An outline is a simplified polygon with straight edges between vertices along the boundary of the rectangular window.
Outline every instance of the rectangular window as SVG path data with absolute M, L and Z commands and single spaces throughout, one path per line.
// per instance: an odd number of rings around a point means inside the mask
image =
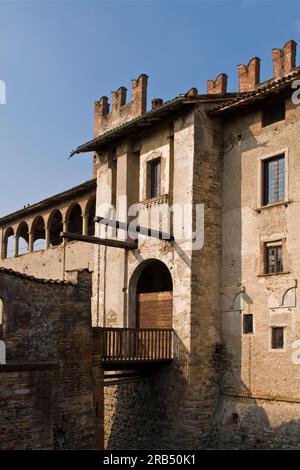
M 160 158 L 149 162 L 148 165 L 148 186 L 147 197 L 150 198 L 154 198 L 159 196 L 161 191 L 161 162 Z
M 283 349 L 284 347 L 284 328 L 282 327 L 273 327 L 272 330 L 272 349 Z
M 285 158 L 283 154 L 274 158 L 268 159 L 263 161 L 263 181 L 264 185 L 263 190 L 263 204 L 266 205 L 285 200 Z
M 243 332 L 244 334 L 248 334 L 253 333 L 253 315 L 251 314 L 244 314 L 243 317 Z
M 264 127 L 283 120 L 285 119 L 285 102 L 281 102 L 272 106 L 272 105 L 268 106 L 267 108 L 262 111 L 262 126 Z
M 276 243 L 266 243 L 265 248 L 265 273 L 269 274 L 274 273 L 278 273 L 283 272 L 283 265 L 282 246 L 282 242 L 278 242 Z

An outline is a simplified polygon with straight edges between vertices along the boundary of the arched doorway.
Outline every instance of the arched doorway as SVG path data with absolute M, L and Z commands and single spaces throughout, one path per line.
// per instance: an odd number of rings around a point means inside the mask
M 173 284 L 171 275 L 169 270 L 165 264 L 158 260 L 146 260 L 140 268 L 136 286 L 136 328 L 172 328 L 172 312 Z

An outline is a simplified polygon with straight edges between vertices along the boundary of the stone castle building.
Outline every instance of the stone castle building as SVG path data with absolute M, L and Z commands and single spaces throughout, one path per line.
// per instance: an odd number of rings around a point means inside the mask
M 272 50 L 274 77 L 266 82 L 260 82 L 260 59 L 254 56 L 247 65 L 238 65 L 239 91 L 227 93 L 227 75 L 223 74 L 207 82 L 207 94 L 201 94 L 194 88 L 165 103 L 159 99 L 152 100 L 152 109 L 147 111 L 147 76 L 143 74 L 132 82 L 132 100 L 126 101 L 126 87 L 112 93 L 111 111 L 106 96 L 95 103 L 94 138 L 73 151 L 72 155 L 93 152 L 94 179 L 80 186 L 0 219 L 2 250 L 0 273 L 0 297 L 3 302 L 2 335 L 7 344 L 8 364 L 0 367 L 3 376 L 0 397 L 11 389 L 11 415 L 0 418 L 2 427 L 14 430 L 13 411 L 17 405 L 15 394 L 26 370 L 28 396 L 41 395 L 48 404 L 41 410 L 27 403 L 35 426 L 44 428 L 40 418 L 47 409 L 47 438 L 42 443 L 32 439 L 29 425 L 26 436 L 3 440 L 2 447 L 64 448 L 73 447 L 142 448 L 300 448 L 300 398 L 299 387 L 300 309 L 297 301 L 300 249 L 298 238 L 298 192 L 300 108 L 292 98 L 295 81 L 300 79 L 300 68 L 296 67 L 296 42 L 288 41 L 283 48 Z M 192 238 L 176 239 L 174 214 L 166 234 L 163 208 L 184 205 L 190 208 L 190 232 L 195 230 L 196 206 L 204 204 L 204 244 L 196 249 Z M 60 397 L 60 405 L 49 406 L 49 393 L 36 388 L 36 377 L 42 373 L 54 395 Z M 127 225 L 136 215 L 127 211 L 133 204 L 138 210 L 138 237 L 133 241 Z M 113 206 L 116 231 L 103 211 Z M 75 363 L 84 377 L 74 388 L 70 383 L 76 375 Z M 70 369 L 70 382 L 62 380 L 63 372 Z M 56 346 L 63 337 L 64 347 Z M 92 272 L 91 286 L 87 270 Z M 16 365 L 22 358 L 28 362 Z

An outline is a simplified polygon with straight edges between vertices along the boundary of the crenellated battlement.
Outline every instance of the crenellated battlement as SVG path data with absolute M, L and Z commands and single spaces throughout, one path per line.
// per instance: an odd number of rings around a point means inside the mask
M 244 92 L 249 91 L 255 88 L 259 85 L 260 81 L 260 62 L 261 62 L 259 57 L 253 57 L 248 63 L 247 65 L 243 64 L 238 64 L 238 72 L 239 92 Z
M 272 51 L 273 68 L 274 74 L 274 79 L 280 78 L 286 75 L 292 71 L 296 66 L 296 51 L 297 43 L 293 40 L 288 40 L 282 49 L 278 48 L 274 48 Z
M 227 82 L 228 78 L 227 74 L 223 73 L 220 73 L 215 80 L 207 80 L 207 93 L 210 94 L 223 94 L 227 92 Z
M 138 78 L 132 80 L 132 100 L 126 104 L 127 90 L 123 85 L 116 91 L 112 91 L 111 112 L 108 97 L 104 96 L 95 102 L 94 121 L 94 137 L 97 137 L 104 133 L 129 121 L 141 115 L 146 112 L 147 100 L 147 92 L 148 76 L 145 74 L 141 74 Z
M 275 80 L 291 73 L 296 66 L 296 52 L 297 44 L 294 40 L 290 40 L 281 48 L 275 48 L 272 50 L 273 70 L 273 79 Z M 255 89 L 261 84 L 260 79 L 260 67 L 261 61 L 259 57 L 254 57 L 249 60 L 248 64 L 238 64 L 238 74 L 239 92 L 247 92 Z M 225 94 L 227 91 L 227 82 L 228 78 L 225 73 L 220 73 L 215 80 L 207 80 L 207 94 Z

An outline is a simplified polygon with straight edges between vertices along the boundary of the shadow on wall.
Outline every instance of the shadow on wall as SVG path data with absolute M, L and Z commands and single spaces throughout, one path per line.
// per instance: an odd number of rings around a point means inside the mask
M 216 422 L 212 433 L 210 447 L 218 449 L 299 449 L 300 445 L 300 403 L 289 402 L 250 398 L 246 396 L 250 392 L 245 386 L 243 392 L 244 396 L 239 397 L 227 395 L 220 400 Z M 270 421 L 269 416 L 272 416 L 272 422 Z M 299 419 L 294 418 L 298 415 Z M 277 425 L 278 421 L 282 423 Z
M 151 371 L 143 378 L 139 378 L 129 382 L 105 387 L 104 394 L 104 411 L 105 448 L 110 449 L 170 449 L 180 448 L 180 443 L 185 431 L 181 426 L 184 410 L 181 405 L 185 400 L 185 395 L 189 393 L 189 353 L 177 336 L 174 344 L 176 360 L 170 365 L 161 367 Z

